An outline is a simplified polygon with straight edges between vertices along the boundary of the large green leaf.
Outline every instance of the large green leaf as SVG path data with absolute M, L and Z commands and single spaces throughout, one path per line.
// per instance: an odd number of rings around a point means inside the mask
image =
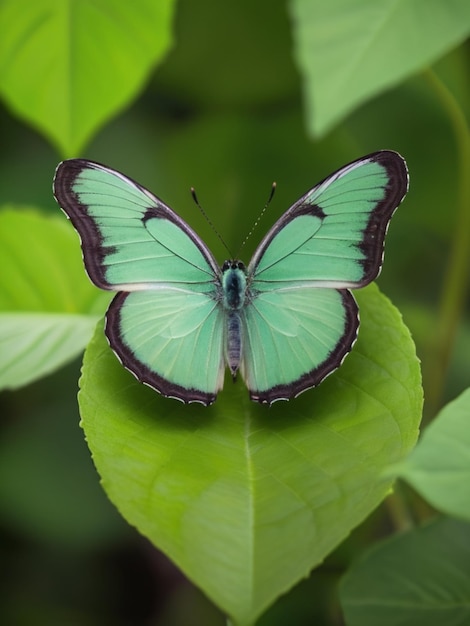
M 213 407 L 185 406 L 174 400 L 165 399 L 141 385 L 122 368 L 106 344 L 100 325 L 85 354 L 79 398 L 83 427 L 105 490 L 125 518 L 162 550 L 238 625 L 252 624 L 268 605 L 311 571 L 337 544 L 378 505 L 390 489 L 391 481 L 380 476 L 385 467 L 406 455 L 416 442 L 422 402 L 419 367 L 412 341 L 397 311 L 373 285 L 357 295 L 362 309 L 362 324 L 359 341 L 341 369 L 317 388 L 288 403 L 278 403 L 269 409 L 250 402 L 242 383 L 228 383 Z
M 5 209 L 0 214 L 0 266 L 3 270 L 0 274 L 0 388 L 17 388 L 49 373 L 76 357 L 85 347 L 109 296 L 100 292 L 90 283 L 83 270 L 78 238 L 64 217 L 47 217 L 33 210 Z
M 307 119 L 310 131 L 317 136 L 323 135 L 355 108 L 371 97 L 391 87 L 432 63 L 467 37 L 470 32 L 470 3 L 466 0 L 381 0 L 365 0 L 353 3 L 348 0 L 291 0 L 291 11 L 294 21 L 295 55 L 304 77 Z
M 2 35 L 0 39 L 0 91 L 12 110 L 45 133 L 65 155 L 75 155 L 101 124 L 131 101 L 142 87 L 152 69 L 168 50 L 171 40 L 170 26 L 174 0 L 141 0 L 137 3 L 119 0 L 4 0 L 0 5 L 0 21 L 2 25 Z
M 470 622 L 470 524 L 444 518 L 428 525 L 397 536 L 373 548 L 354 565 L 343 579 L 341 587 L 341 599 L 347 626 L 467 626 Z
M 392 469 L 415 488 L 435 507 L 443 512 L 470 520 L 470 388 L 454 401 L 445 406 L 434 421 L 428 426 L 415 450 L 401 463 Z

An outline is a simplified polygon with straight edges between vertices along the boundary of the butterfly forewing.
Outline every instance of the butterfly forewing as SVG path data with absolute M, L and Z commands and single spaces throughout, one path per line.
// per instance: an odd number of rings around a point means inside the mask
M 264 238 L 254 255 L 248 270 L 256 289 L 278 289 L 283 283 L 306 282 L 320 286 L 343 288 L 365 286 L 379 274 L 383 253 L 384 237 L 392 214 L 406 193 L 408 181 L 406 166 L 401 156 L 394 152 L 381 151 L 362 158 L 344 167 L 308 192 L 283 215 Z
M 213 288 L 214 276 L 220 273 L 218 266 L 209 250 L 187 224 L 159 199 L 137 183 L 117 172 L 96 163 L 79 159 L 72 159 L 61 163 L 57 169 L 54 185 L 55 198 L 71 220 L 81 237 L 85 265 L 92 281 L 101 288 L 134 290 L 147 288 L 153 284 L 168 283 L 188 283 Z

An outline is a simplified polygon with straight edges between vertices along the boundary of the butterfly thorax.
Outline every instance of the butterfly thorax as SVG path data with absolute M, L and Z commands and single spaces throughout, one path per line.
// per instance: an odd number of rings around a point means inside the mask
M 236 260 L 226 260 L 222 267 L 222 279 L 223 301 L 224 308 L 228 310 L 239 310 L 245 305 L 246 281 L 246 270 L 243 262 Z

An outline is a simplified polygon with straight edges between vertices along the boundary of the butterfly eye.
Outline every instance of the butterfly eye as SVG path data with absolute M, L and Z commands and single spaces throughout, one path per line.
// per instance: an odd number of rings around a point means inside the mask
M 222 272 L 226 272 L 231 266 L 231 262 L 227 260 L 223 262 L 222 268 Z
M 238 261 L 236 265 L 236 267 L 240 270 L 245 271 L 245 265 L 242 261 Z

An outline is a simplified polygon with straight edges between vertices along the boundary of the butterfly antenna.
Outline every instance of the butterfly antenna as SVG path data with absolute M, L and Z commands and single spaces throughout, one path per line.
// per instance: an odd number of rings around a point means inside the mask
M 273 182 L 271 189 L 270 194 L 262 210 L 248 233 L 240 246 L 237 256 L 239 259 L 239 254 L 249 238 L 250 238 L 255 230 L 258 226 L 271 201 L 272 201 L 274 194 L 276 190 L 276 182 Z
M 220 234 L 211 220 L 205 211 L 200 204 L 197 197 L 194 187 L 191 187 L 191 194 L 196 205 L 207 222 L 219 240 L 227 251 L 230 259 L 234 258 L 230 250 Z

